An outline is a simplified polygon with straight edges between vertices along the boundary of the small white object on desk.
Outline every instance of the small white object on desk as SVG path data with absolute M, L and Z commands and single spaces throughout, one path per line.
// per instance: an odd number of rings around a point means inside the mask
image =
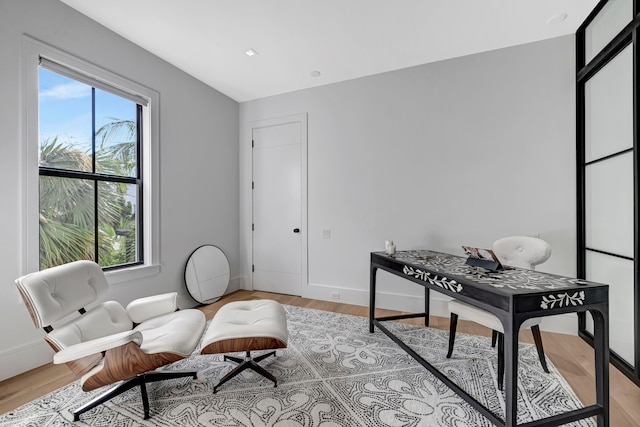
M 385 253 L 388 255 L 395 255 L 396 249 L 396 247 L 393 241 L 389 240 L 386 240 L 385 243 Z

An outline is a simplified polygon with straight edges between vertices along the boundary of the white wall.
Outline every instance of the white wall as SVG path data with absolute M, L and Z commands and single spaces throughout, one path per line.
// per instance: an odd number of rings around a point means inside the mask
M 553 245 L 553 257 L 538 270 L 567 275 L 576 275 L 575 105 L 574 36 L 569 36 L 430 64 L 248 102 L 240 103 L 240 187 L 241 191 L 240 250 L 244 275 L 250 278 L 251 252 L 251 155 L 248 122 L 308 112 L 308 285 L 303 290 L 303 296 L 329 300 L 330 292 L 339 291 L 344 302 L 368 305 L 369 252 L 384 249 L 384 239 L 393 239 L 399 249 L 426 248 L 460 254 L 462 244 L 490 247 L 495 238 L 518 234 L 538 234 Z M 380 307 L 420 311 L 419 288 L 382 272 Z M 573 316 L 545 321 L 543 328 L 575 333 L 578 324 Z M 447 315 L 442 297 L 432 293 L 433 313 Z M 322 228 L 332 229 L 332 239 L 321 239 Z
M 183 277 L 184 264 L 191 251 L 201 244 L 212 243 L 222 248 L 230 259 L 232 274 L 230 290 L 238 287 L 239 262 L 238 247 L 238 104 L 234 101 L 57 1 L 51 0 L 0 0 L 0 192 L 3 203 L 0 218 L 2 224 L 0 256 L 0 380 L 50 361 L 52 353 L 42 338 L 44 332 L 35 329 L 13 283 L 15 279 L 26 272 L 21 270 L 22 261 L 21 208 L 22 177 L 20 156 L 23 148 L 21 92 L 21 42 L 25 34 L 63 51 L 152 89 L 160 94 L 160 274 L 149 278 L 112 285 L 107 298 L 126 303 L 137 297 L 174 290 L 179 292 L 181 307 L 195 305 L 184 288 Z
M 0 0 L 0 192 L 3 198 L 0 263 L 0 380 L 50 361 L 51 353 L 32 324 L 12 282 L 21 274 L 21 155 L 21 45 L 23 33 L 152 89 L 160 93 L 160 169 L 161 274 L 148 279 L 114 285 L 107 297 L 125 303 L 136 297 L 173 290 L 180 292 L 182 306 L 193 305 L 182 284 L 183 265 L 192 249 L 204 243 L 218 244 L 230 257 L 233 288 L 250 286 L 251 245 L 250 170 L 247 122 L 308 112 L 309 276 L 303 295 L 323 299 L 337 289 L 343 301 L 367 305 L 369 252 L 382 249 L 385 238 L 395 240 L 399 249 L 424 248 L 460 253 L 459 244 L 489 246 L 494 239 L 505 235 L 538 233 L 552 244 L 555 253 L 539 270 L 568 275 L 575 275 L 575 175 L 574 38 L 566 37 L 436 63 L 244 103 L 239 104 L 55 0 Z M 382 274 L 382 307 L 419 309 L 418 291 L 404 281 Z M 547 329 L 566 329 L 566 322 L 547 322 Z M 442 301 L 434 295 L 434 312 L 444 314 Z M 321 239 L 322 228 L 332 228 L 332 239 Z

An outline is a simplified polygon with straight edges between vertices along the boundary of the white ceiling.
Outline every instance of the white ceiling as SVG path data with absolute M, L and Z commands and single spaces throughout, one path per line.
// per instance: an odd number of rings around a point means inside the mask
M 68 5 L 239 102 L 471 54 L 574 33 L 598 0 L 107 0 L 60 0 Z M 559 23 L 551 17 L 566 13 L 567 18 Z M 249 57 L 244 53 L 251 48 L 258 52 L 257 56 Z M 322 73 L 317 78 L 310 75 L 315 71 Z

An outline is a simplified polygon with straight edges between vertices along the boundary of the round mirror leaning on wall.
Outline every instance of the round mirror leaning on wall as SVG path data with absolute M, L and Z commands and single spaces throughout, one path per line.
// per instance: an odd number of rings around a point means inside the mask
M 197 248 L 190 256 L 186 264 L 184 276 L 187 289 L 193 299 L 203 304 L 208 304 L 217 301 L 220 297 L 224 295 L 228 285 L 230 276 L 230 267 L 228 259 L 222 250 L 213 245 L 204 245 Z

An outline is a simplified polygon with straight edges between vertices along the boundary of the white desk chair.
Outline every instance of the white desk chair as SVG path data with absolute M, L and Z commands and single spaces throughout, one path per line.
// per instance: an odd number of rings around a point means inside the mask
M 545 241 L 538 238 L 523 236 L 504 237 L 494 242 L 493 251 L 502 263 L 508 266 L 534 270 L 535 266 L 546 261 L 551 256 L 551 246 Z M 454 299 L 449 302 L 449 309 L 451 313 L 449 343 L 447 359 L 452 355 L 458 318 L 473 321 L 492 329 L 492 347 L 498 342 L 498 389 L 503 390 L 504 364 L 504 331 L 501 323 L 496 316 L 489 312 Z M 521 328 L 531 328 L 541 365 L 545 372 L 549 373 L 545 357 L 539 327 L 541 318 L 531 318 L 522 323 Z

